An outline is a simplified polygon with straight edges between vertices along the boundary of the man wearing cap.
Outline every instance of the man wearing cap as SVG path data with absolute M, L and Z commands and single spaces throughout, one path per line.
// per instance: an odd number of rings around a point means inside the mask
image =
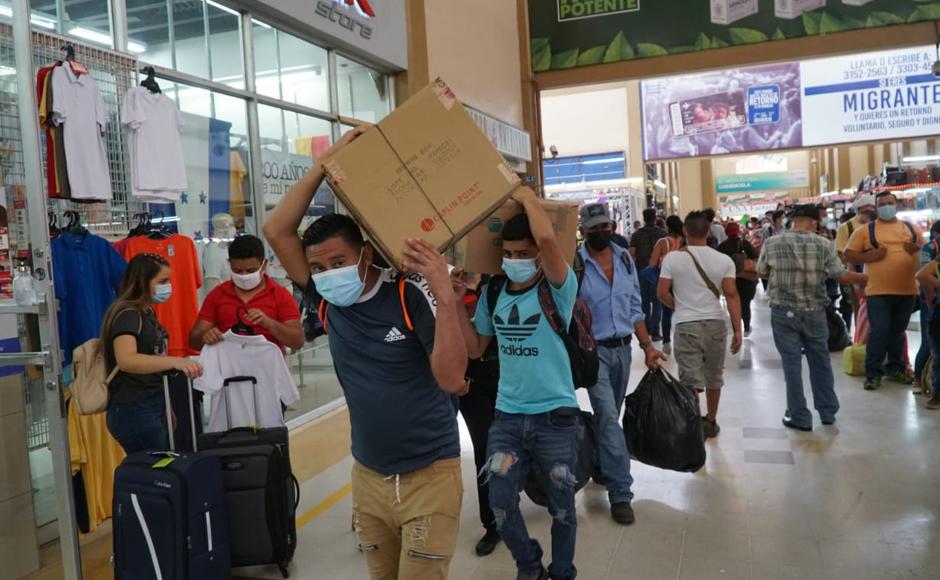
M 758 274 L 770 278 L 769 293 L 774 341 L 781 358 L 787 390 L 787 409 L 782 422 L 788 428 L 804 431 L 812 431 L 813 417 L 807 406 L 802 383 L 802 357 L 805 352 L 809 368 L 814 405 L 824 426 L 834 424 L 839 404 L 834 388 L 834 380 L 828 348 L 828 328 L 825 309 L 829 302 L 826 290 L 826 280 L 832 278 L 843 284 L 865 284 L 868 276 L 847 270 L 836 254 L 830 242 L 815 233 L 819 219 L 818 209 L 812 204 L 796 206 L 791 216 L 792 228 L 782 234 L 769 238 L 764 245 L 758 264 Z
M 877 216 L 874 195 L 870 194 L 860 194 L 852 204 L 857 216 L 842 224 L 838 229 L 835 244 L 838 255 L 849 267 L 858 272 L 862 272 L 862 267 L 849 264 L 846 260 L 844 254 L 845 248 L 854 231 L 866 227 L 868 223 L 875 220 Z M 864 293 L 850 285 L 842 285 L 841 291 L 844 300 L 848 299 L 852 308 L 852 320 L 856 319 L 859 314 L 861 304 L 864 299 Z
M 612 519 L 625 526 L 633 523 L 630 459 L 619 418 L 624 400 L 632 362 L 631 341 L 634 333 L 645 356 L 646 366 L 656 368 L 665 356 L 653 346 L 649 336 L 641 303 L 641 294 L 637 268 L 628 252 L 619 246 L 611 243 L 612 222 L 605 204 L 589 204 L 582 207 L 580 231 L 586 243 L 579 249 L 575 270 L 583 273 L 580 283 L 579 297 L 591 308 L 593 333 L 598 345 L 600 364 L 598 383 L 588 392 L 595 416 L 598 450 L 601 472 L 606 480 Z

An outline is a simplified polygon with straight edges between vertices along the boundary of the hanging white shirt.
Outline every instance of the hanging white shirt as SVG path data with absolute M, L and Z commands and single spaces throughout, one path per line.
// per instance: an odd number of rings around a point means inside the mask
M 162 93 L 152 93 L 147 89 L 139 86 L 130 88 L 124 98 L 121 115 L 123 124 L 127 127 L 132 173 L 133 195 L 144 201 L 161 202 L 174 202 L 179 200 L 181 193 L 188 188 L 180 134 L 183 124 L 182 117 L 174 101 Z
M 107 127 L 107 114 L 103 100 L 94 79 L 88 74 L 77 75 L 67 63 L 53 69 L 52 74 L 53 105 L 52 118 L 56 125 L 64 124 L 64 145 L 68 176 L 72 199 L 97 200 L 110 200 L 113 196 L 104 135 Z
M 281 404 L 289 405 L 299 400 L 300 395 L 281 350 L 263 336 L 243 336 L 227 331 L 222 342 L 204 347 L 199 358 L 204 370 L 203 375 L 194 381 L 194 388 L 212 395 L 208 432 L 222 432 L 234 427 L 253 426 L 264 428 L 281 427 L 285 426 Z M 229 410 L 232 422 L 228 423 L 222 389 L 226 379 L 241 376 L 255 377 L 257 384 L 254 389 L 250 381 L 233 383 L 227 386 Z

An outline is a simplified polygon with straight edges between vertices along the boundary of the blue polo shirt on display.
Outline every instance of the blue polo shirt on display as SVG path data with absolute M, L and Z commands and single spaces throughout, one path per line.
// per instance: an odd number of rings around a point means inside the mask
M 64 352 L 66 365 L 71 362 L 73 349 L 90 339 L 99 337 L 105 312 L 114 300 L 127 264 L 110 243 L 102 238 L 89 233 L 77 234 L 62 232 L 51 243 L 56 297 L 59 301 L 58 317 L 60 340 Z
M 531 415 L 545 413 L 564 407 L 578 408 L 568 354 L 563 342 L 544 315 L 538 298 L 538 284 L 520 292 L 509 291 L 507 283 L 503 288 L 492 310 L 488 303 L 486 287 L 482 291 L 474 319 L 475 328 L 481 336 L 496 336 L 499 347 L 500 377 L 496 408 L 506 413 Z M 560 289 L 549 284 L 552 296 L 566 326 L 570 324 L 578 291 L 577 277 L 569 267 L 568 277 Z
M 325 318 L 333 364 L 349 408 L 353 458 L 362 465 L 383 475 L 401 475 L 426 467 L 439 460 L 459 457 L 460 453 L 456 398 L 440 389 L 433 375 L 429 358 L 434 348 L 435 328 L 435 300 L 420 276 L 409 276 L 405 285 L 405 305 L 414 328 L 413 332 L 407 329 L 397 279 L 386 270 L 374 288 L 349 307 L 328 306 Z M 312 280 L 305 291 L 310 300 L 317 300 Z
M 614 270 L 613 283 L 609 282 L 601 267 L 590 255 L 589 251 L 583 246 L 579 250 L 584 262 L 584 276 L 579 296 L 590 308 L 592 316 L 592 327 L 595 339 L 600 340 L 630 337 L 634 332 L 635 323 L 646 320 L 642 310 L 640 287 L 636 265 L 628 269 L 623 260 L 626 253 L 626 259 L 632 261 L 627 251 L 611 243 Z

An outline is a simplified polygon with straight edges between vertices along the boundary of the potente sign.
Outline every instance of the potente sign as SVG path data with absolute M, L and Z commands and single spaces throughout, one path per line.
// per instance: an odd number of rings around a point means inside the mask
M 373 34 L 373 30 L 370 20 L 376 17 L 376 13 L 368 0 L 318 0 L 315 14 L 332 22 L 336 25 L 358 34 L 364 39 L 371 40 Z

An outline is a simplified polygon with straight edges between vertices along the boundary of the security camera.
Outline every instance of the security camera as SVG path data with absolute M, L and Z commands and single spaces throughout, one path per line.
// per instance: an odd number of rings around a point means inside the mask
M 933 63 L 932 68 L 932 73 L 934 77 L 940 77 L 940 60 L 938 60 Z
M 551 155 L 552 155 L 552 158 L 557 158 L 559 154 L 557 147 L 555 145 L 551 145 L 549 150 Z

